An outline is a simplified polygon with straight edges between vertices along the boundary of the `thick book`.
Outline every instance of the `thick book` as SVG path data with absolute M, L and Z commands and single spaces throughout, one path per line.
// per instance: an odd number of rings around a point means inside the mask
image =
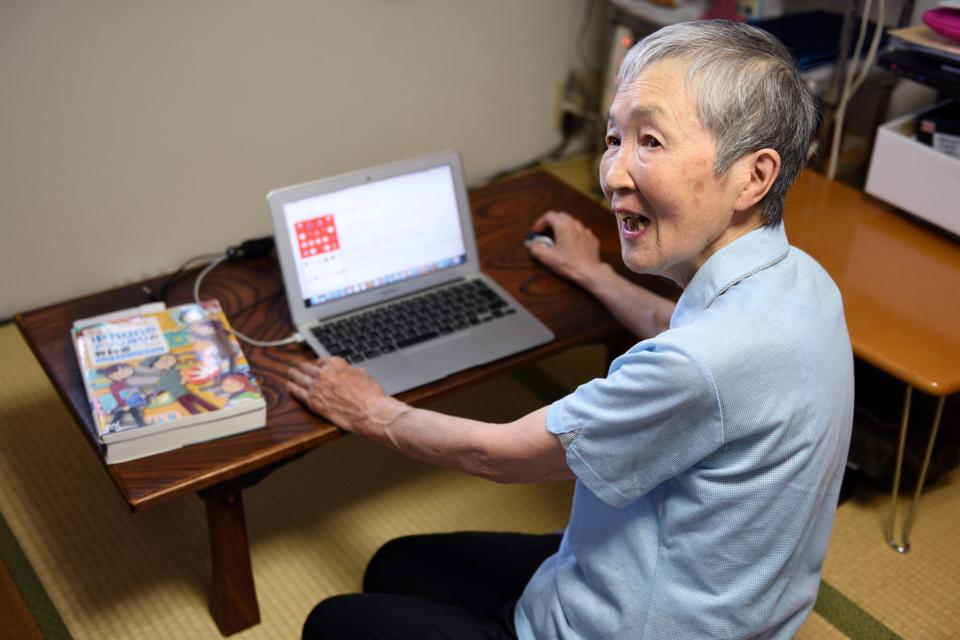
M 76 321 L 73 326 L 72 337 L 100 443 L 108 464 L 123 462 L 262 427 L 266 425 L 266 405 L 263 394 L 221 307 L 215 299 L 197 304 L 187 304 L 169 308 L 157 303 Z

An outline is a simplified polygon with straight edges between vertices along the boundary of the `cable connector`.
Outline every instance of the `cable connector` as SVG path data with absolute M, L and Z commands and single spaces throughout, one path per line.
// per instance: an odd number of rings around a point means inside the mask
M 241 244 L 229 247 L 226 251 L 227 259 L 233 261 L 244 259 L 252 259 L 262 257 L 269 255 L 274 246 L 274 240 L 272 236 L 264 236 L 264 237 L 245 240 Z

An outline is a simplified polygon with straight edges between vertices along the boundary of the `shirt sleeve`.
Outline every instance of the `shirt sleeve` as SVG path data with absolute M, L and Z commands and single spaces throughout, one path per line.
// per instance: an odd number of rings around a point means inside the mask
M 607 377 L 584 384 L 571 394 L 551 405 L 547 418 L 547 429 L 564 443 L 568 464 L 578 478 L 599 498 L 612 506 L 624 506 L 644 495 L 662 482 L 689 468 L 717 449 L 724 441 L 723 420 L 716 387 L 712 377 L 704 365 L 677 347 L 647 340 L 615 360 Z

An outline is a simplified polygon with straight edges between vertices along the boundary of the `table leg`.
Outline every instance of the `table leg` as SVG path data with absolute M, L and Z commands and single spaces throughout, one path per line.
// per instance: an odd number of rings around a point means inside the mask
M 905 396 L 891 498 L 891 504 L 886 529 L 887 543 L 895 550 L 900 553 L 908 553 L 911 547 L 909 537 L 931 458 L 933 449 L 940 424 L 945 403 L 946 396 L 940 397 L 937 406 L 930 432 L 924 458 L 922 463 L 913 498 L 903 525 L 901 543 L 895 539 L 894 534 L 899 486 L 906 443 L 906 439 L 913 387 L 907 384 Z
M 222 635 L 227 636 L 260 623 L 260 616 L 252 570 L 249 546 L 242 496 L 242 490 L 253 486 L 275 470 L 305 455 L 305 451 L 198 492 L 199 497 L 204 501 L 207 517 L 212 563 L 212 574 L 211 587 L 208 599 L 209 609 Z
M 242 492 L 238 490 L 229 492 L 203 492 L 201 496 L 205 504 L 209 531 L 212 562 L 212 581 L 209 597 L 209 609 L 222 635 L 227 636 L 260 623 L 260 617 L 252 571 L 242 497 Z

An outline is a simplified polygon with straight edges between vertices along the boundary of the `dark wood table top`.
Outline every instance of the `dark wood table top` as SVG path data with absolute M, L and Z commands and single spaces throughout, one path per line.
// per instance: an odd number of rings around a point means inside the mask
M 515 356 L 471 369 L 399 395 L 403 401 L 420 404 L 578 345 L 611 340 L 623 335 L 623 330 L 590 294 L 553 275 L 531 259 L 521 240 L 535 218 L 547 209 L 564 210 L 578 217 L 601 237 L 605 259 L 623 271 L 615 225 L 609 210 L 546 173 L 535 173 L 470 191 L 482 267 L 556 334 L 555 341 Z M 311 352 L 299 344 L 278 348 L 243 347 L 268 401 L 268 422 L 265 428 L 133 461 L 105 466 L 132 511 L 139 510 L 186 493 L 193 493 L 294 458 L 344 433 L 306 411 L 284 391 L 284 373 L 290 366 L 311 356 Z M 95 433 L 70 337 L 72 321 L 147 302 L 140 283 L 76 299 L 17 316 L 19 328 L 99 457 Z M 277 262 L 268 258 L 242 263 L 224 263 L 204 280 L 202 298 L 219 298 L 232 323 L 241 333 L 264 340 L 281 339 L 293 331 Z M 174 285 L 166 299 L 170 306 L 190 301 L 193 277 Z M 671 290 L 663 280 L 647 278 L 642 283 L 664 294 Z M 156 288 L 163 277 L 146 282 Z

